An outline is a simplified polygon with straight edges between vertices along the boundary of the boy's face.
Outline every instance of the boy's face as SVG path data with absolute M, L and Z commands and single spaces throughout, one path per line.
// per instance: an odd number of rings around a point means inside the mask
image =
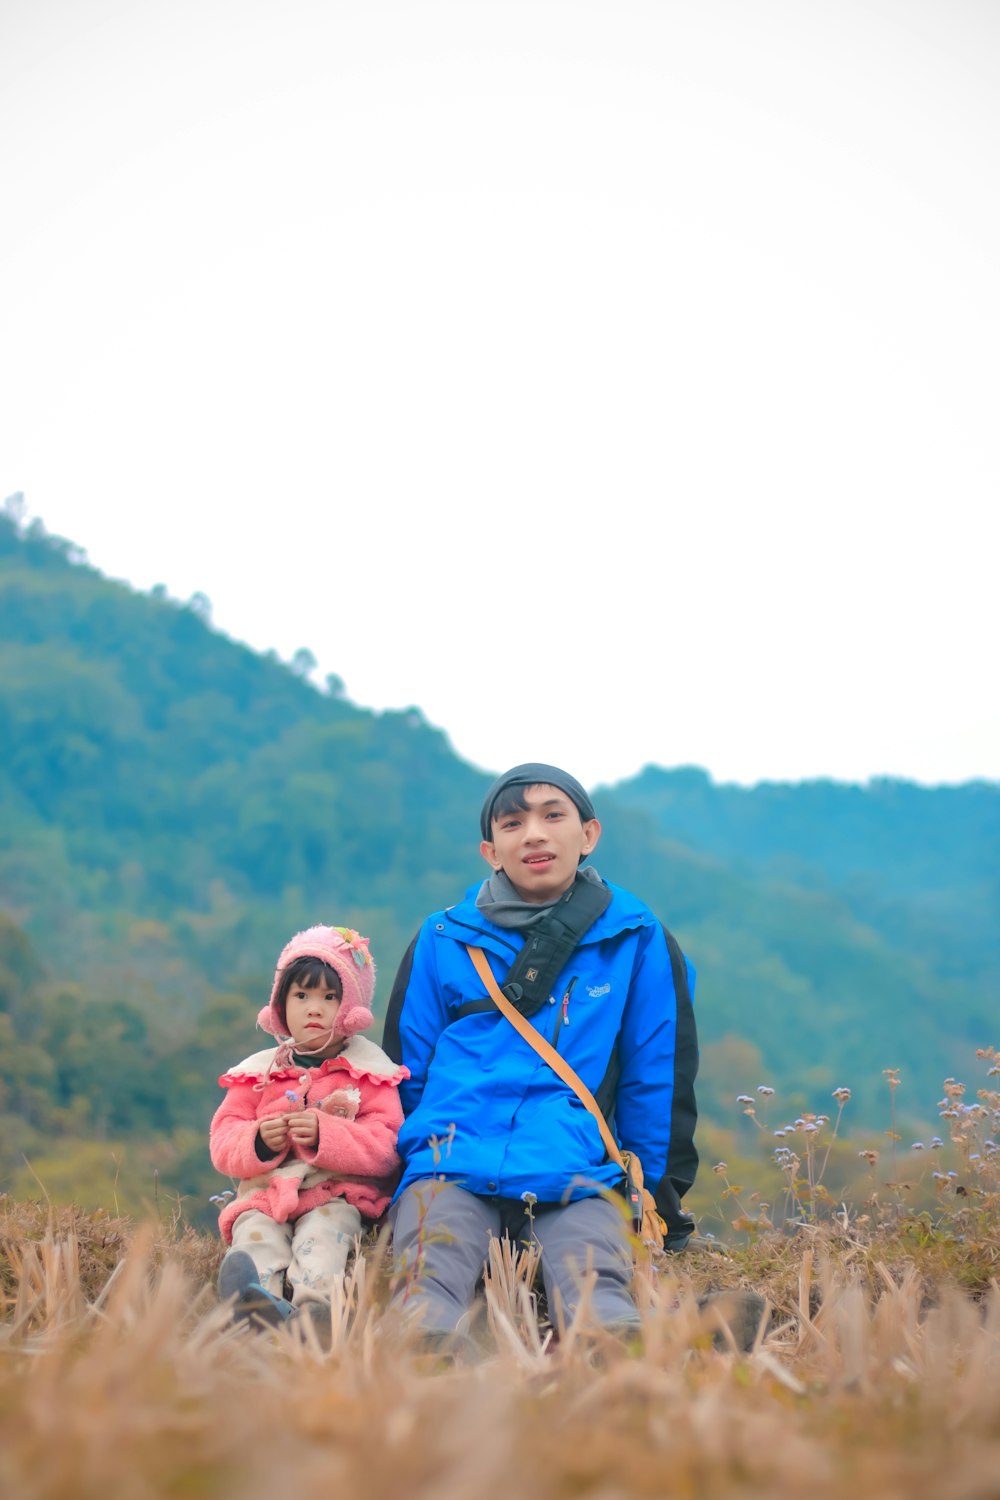
M 341 1003 L 341 998 L 337 991 L 321 985 L 310 987 L 292 984 L 285 1001 L 286 1028 L 294 1043 L 310 1053 L 323 1046 L 316 1056 L 339 1052 L 343 1038 L 334 1039 L 330 1034 Z
M 601 826 L 597 818 L 582 822 L 578 808 L 565 793 L 550 785 L 536 785 L 521 790 L 526 810 L 514 810 L 492 819 L 492 841 L 482 841 L 480 852 L 494 870 L 504 870 L 521 899 L 531 903 L 551 903 L 574 883 L 580 858 L 591 853 L 600 837 Z

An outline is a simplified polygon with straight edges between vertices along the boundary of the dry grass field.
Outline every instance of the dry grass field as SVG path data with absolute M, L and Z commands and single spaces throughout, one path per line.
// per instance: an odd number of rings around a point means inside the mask
M 231 1324 L 213 1289 L 222 1245 L 175 1221 L 150 1224 L 0 1195 L 0 1495 L 15 1500 L 173 1500 L 182 1497 L 319 1500 L 567 1500 L 571 1498 L 800 1496 L 804 1500 L 998 1500 L 1000 1479 L 1000 1093 L 948 1081 L 938 1109 L 948 1137 L 927 1143 L 922 1207 L 885 1177 L 877 1182 L 878 1151 L 862 1150 L 871 1186 L 857 1206 L 834 1202 L 821 1181 L 839 1121 L 811 1114 L 776 1132 L 773 1204 L 730 1184 L 724 1162 L 714 1166 L 722 1203 L 735 1204 L 726 1245 L 705 1242 L 636 1271 L 644 1337 L 628 1348 L 579 1322 L 556 1339 L 533 1295 L 531 1258 L 496 1246 L 472 1332 L 482 1358 L 459 1366 L 424 1352 L 386 1306 L 393 1282 L 382 1243 L 371 1242 L 355 1264 L 326 1339 L 309 1327 L 260 1332 Z M 742 1353 L 700 1297 L 750 1287 L 767 1298 L 770 1316 L 751 1350 Z M 991 1047 L 977 1053 L 990 1081 L 1000 1076 L 1000 1057 Z
M 159 1500 L 163 1497 L 296 1497 L 539 1500 L 576 1496 L 790 1496 L 821 1500 L 850 1496 L 990 1500 L 1000 1494 L 1000 1219 L 996 1193 L 982 1190 L 971 1208 L 961 1201 L 919 1240 L 893 1227 L 859 1228 L 846 1212 L 824 1223 L 756 1235 L 738 1251 L 696 1249 L 640 1273 L 644 1345 L 629 1350 L 575 1327 L 559 1343 L 536 1326 L 521 1260 L 497 1253 L 481 1313 L 482 1362 L 456 1368 L 419 1352 L 384 1310 L 388 1280 L 377 1245 L 357 1265 L 326 1348 L 309 1332 L 255 1332 L 230 1326 L 212 1291 L 220 1246 L 177 1226 L 157 1227 L 0 1197 L 0 1493 L 19 1500 Z M 749 1354 L 739 1354 L 697 1308 L 697 1297 L 709 1288 L 756 1286 L 772 1303 L 772 1325 Z M 954 1248 L 973 1246 L 956 1274 Z

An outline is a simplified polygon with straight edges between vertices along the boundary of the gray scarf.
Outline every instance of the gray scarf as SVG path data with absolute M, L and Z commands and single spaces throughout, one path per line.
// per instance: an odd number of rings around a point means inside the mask
M 547 903 L 529 903 L 519 896 L 513 884 L 504 871 L 500 870 L 484 881 L 476 897 L 476 907 L 482 914 L 496 925 L 506 929 L 527 930 L 543 920 L 560 900 L 561 896 Z M 604 884 L 596 870 L 588 866 L 578 871 L 576 878 L 599 884 Z

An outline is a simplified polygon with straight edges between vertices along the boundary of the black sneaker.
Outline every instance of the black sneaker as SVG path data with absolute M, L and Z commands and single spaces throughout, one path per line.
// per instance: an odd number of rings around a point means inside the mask
M 730 1332 L 738 1350 L 745 1353 L 752 1349 L 767 1311 L 765 1299 L 755 1293 L 740 1289 L 728 1289 L 713 1293 L 699 1299 L 698 1307 L 704 1313 L 712 1309 L 712 1315 L 707 1321 L 710 1326 L 714 1324 L 716 1315 L 720 1317 Z M 732 1348 L 723 1329 L 714 1327 L 713 1342 L 716 1348 L 723 1349 Z
M 414 1353 L 432 1367 L 447 1368 L 457 1366 L 469 1366 L 477 1364 L 483 1356 L 476 1343 L 466 1334 L 452 1330 L 428 1330 L 421 1333 L 413 1347 Z

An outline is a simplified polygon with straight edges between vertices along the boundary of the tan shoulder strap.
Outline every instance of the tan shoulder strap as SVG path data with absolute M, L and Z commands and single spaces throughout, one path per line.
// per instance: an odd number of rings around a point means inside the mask
M 504 996 L 497 983 L 482 949 L 466 945 L 470 957 L 489 994 L 502 1013 L 528 1043 L 576 1094 L 596 1120 L 609 1157 L 625 1170 L 620 1150 L 592 1093 L 560 1054 L 551 1045 Z

